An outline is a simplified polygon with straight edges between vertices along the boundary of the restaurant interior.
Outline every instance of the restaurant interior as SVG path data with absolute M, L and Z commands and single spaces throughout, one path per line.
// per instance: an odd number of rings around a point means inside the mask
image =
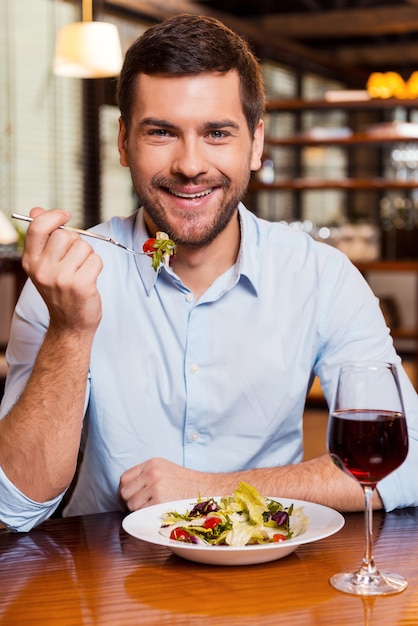
M 30 0 L 0 0 L 1 21 L 0 74 L 0 287 L 0 394 L 7 369 L 4 355 L 13 308 L 25 278 L 19 262 L 26 225 L 10 219 L 12 211 L 27 213 L 32 206 L 68 208 L 72 213 L 72 226 L 87 228 L 116 214 L 125 216 L 137 208 L 128 171 L 119 165 L 116 143 L 118 111 L 115 101 L 115 86 L 122 53 L 149 24 L 178 13 L 207 14 L 218 18 L 247 37 L 262 64 L 268 100 L 265 116 L 266 142 L 262 169 L 253 176 L 244 203 L 259 216 L 269 220 L 284 221 L 345 252 L 366 276 L 379 300 L 395 341 L 415 386 L 418 382 L 418 67 L 418 6 L 416 0 L 296 0 L 290 4 L 271 0 L 111 0 Z M 82 58 L 84 50 L 59 50 L 67 28 L 86 27 L 93 23 L 111 26 L 113 47 L 106 32 L 105 52 L 98 53 L 99 60 Z M 315 381 L 307 402 L 306 453 L 308 458 L 323 447 L 326 412 L 319 383 Z
M 265 147 L 261 171 L 253 173 L 244 202 L 253 212 L 264 219 L 283 222 L 343 251 L 365 276 L 379 300 L 390 331 L 414 386 L 418 385 L 418 0 L 85 0 L 0 0 L 0 400 L 7 371 L 5 354 L 14 307 L 26 278 L 20 263 L 26 224 L 12 219 L 13 211 L 27 215 L 33 206 L 71 210 L 71 226 L 86 229 L 115 215 L 130 215 L 138 206 L 128 171 L 120 166 L 116 143 L 119 113 L 115 96 L 117 77 L 124 51 L 148 26 L 169 16 L 186 13 L 215 16 L 248 39 L 262 65 L 267 94 Z M 254 566 L 251 585 L 245 568 L 237 568 L 234 577 L 225 568 L 203 569 L 196 564 L 167 559 L 165 549 L 142 548 L 120 530 L 121 518 L 119 512 L 104 518 L 75 519 L 65 528 L 63 520 L 18 541 L 0 529 L 0 576 L 5 593 L 0 603 L 0 621 L 5 624 L 202 624 L 260 624 L 261 616 L 276 624 L 278 597 L 283 604 L 283 617 L 292 624 L 366 624 L 417 624 L 416 519 L 412 513 L 387 518 L 380 511 L 376 517 L 378 556 L 405 573 L 410 583 L 407 599 L 388 605 L 334 595 L 321 583 L 335 571 L 335 559 L 361 558 L 363 517 L 350 515 L 339 544 L 325 543 L 322 553 L 315 552 L 315 543 L 289 562 L 289 572 L 278 586 L 274 565 Z M 304 426 L 304 453 L 307 460 L 324 452 L 328 413 L 319 383 L 316 379 L 307 399 Z M 176 598 L 178 580 L 187 580 L 188 609 Z M 93 47 L 101 52 L 91 56 L 84 38 L 97 36 Z M 208 601 L 206 591 L 216 585 L 222 590 Z M 15 570 L 21 576 L 10 577 L 16 553 L 21 554 Z M 93 33 L 90 25 L 106 25 L 107 31 Z M 302 584 L 307 591 L 305 601 L 296 590 Z M 392 540 L 391 527 L 400 539 L 396 545 Z

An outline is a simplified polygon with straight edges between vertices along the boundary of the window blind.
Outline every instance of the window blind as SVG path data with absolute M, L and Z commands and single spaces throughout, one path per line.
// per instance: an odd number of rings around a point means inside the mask
M 80 80 L 57 77 L 52 73 L 52 65 L 56 32 L 61 25 L 79 19 L 79 6 L 59 0 L 0 0 L 0 208 L 9 215 L 14 211 L 26 213 L 34 206 L 68 209 L 72 214 L 71 224 L 78 226 L 82 224 L 82 97 Z

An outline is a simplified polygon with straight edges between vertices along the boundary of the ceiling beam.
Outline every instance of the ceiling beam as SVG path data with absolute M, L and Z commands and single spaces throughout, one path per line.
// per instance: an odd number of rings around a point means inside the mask
M 418 43 L 407 42 L 400 44 L 379 44 L 351 47 L 337 47 L 333 52 L 337 61 L 343 65 L 354 66 L 364 66 L 378 68 L 382 70 L 397 67 L 405 67 L 409 66 L 418 68 Z
M 125 10 L 148 17 L 154 20 L 164 19 L 168 17 L 182 13 L 197 14 L 202 11 L 197 10 L 196 4 L 189 0 L 114 0 L 106 1 L 104 3 L 108 8 L 114 7 Z
M 324 12 L 311 12 L 287 14 L 270 14 L 259 19 L 259 23 L 264 32 L 271 35 L 284 33 L 287 37 L 299 39 L 307 39 L 372 36 L 418 32 L 418 2 L 414 2 L 414 6 L 402 6 L 398 4 L 387 7 L 378 7 L 366 9 L 358 9 L 336 10 Z
M 186 13 L 198 15 L 205 14 L 216 18 L 232 29 L 244 36 L 256 50 L 257 55 L 263 58 L 267 58 L 304 69 L 321 73 L 327 72 L 335 78 L 352 86 L 363 86 L 367 78 L 366 73 L 361 70 L 349 68 L 339 65 L 333 54 L 324 54 L 276 32 L 266 33 L 255 20 L 245 20 L 226 13 L 199 6 L 190 0 L 104 0 L 105 8 L 124 10 L 140 16 L 156 19 L 162 19 L 182 13 Z

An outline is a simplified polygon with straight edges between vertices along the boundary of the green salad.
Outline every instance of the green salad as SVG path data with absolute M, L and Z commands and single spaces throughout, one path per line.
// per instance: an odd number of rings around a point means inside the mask
M 160 532 L 171 539 L 188 543 L 224 546 L 240 546 L 271 543 L 289 540 L 305 531 L 308 525 L 308 519 L 303 511 L 303 507 L 296 508 L 292 505 L 286 508 L 278 501 L 264 497 L 253 487 L 242 481 L 232 496 L 221 497 L 218 501 L 213 498 L 205 499 L 199 498 L 191 510 L 184 513 L 169 511 L 163 514 Z

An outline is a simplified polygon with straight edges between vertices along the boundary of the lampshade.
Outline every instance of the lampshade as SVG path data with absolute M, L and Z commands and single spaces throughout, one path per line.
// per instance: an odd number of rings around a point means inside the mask
M 118 31 L 115 25 L 106 22 L 92 21 L 83 21 L 69 24 L 60 29 L 57 36 L 53 68 L 55 74 L 63 76 L 81 78 L 96 78 L 114 76 L 119 74 L 123 62 L 121 46 Z

